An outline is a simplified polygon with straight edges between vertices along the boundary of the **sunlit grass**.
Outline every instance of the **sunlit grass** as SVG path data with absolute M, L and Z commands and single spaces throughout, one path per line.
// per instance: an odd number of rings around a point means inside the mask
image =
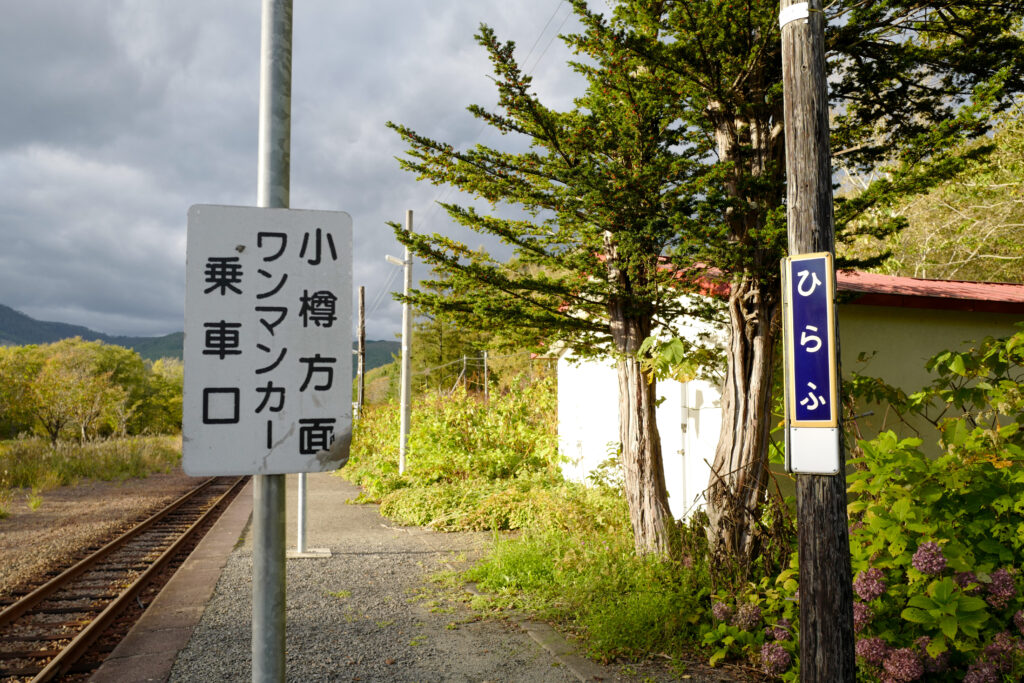
M 73 442 L 63 442 L 54 447 L 46 439 L 22 438 L 0 442 L 0 492 L 27 489 L 37 495 L 60 486 L 68 486 L 85 479 L 115 481 L 144 477 L 152 473 L 172 471 L 181 461 L 181 436 L 148 436 L 105 440 L 80 444 Z

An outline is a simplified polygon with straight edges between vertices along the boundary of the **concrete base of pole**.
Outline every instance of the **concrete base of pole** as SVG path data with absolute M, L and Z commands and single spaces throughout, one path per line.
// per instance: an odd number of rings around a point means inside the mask
M 286 553 L 287 559 L 306 558 L 330 558 L 332 555 L 331 550 L 327 548 L 307 548 L 301 552 L 296 549 L 289 549 Z

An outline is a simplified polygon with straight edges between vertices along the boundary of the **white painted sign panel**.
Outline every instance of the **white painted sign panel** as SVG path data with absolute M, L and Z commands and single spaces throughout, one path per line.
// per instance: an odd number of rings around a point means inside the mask
M 189 475 L 272 474 L 327 471 L 342 466 L 347 459 L 351 434 L 352 222 L 347 213 L 205 205 L 191 206 L 188 216 L 184 358 L 183 467 Z

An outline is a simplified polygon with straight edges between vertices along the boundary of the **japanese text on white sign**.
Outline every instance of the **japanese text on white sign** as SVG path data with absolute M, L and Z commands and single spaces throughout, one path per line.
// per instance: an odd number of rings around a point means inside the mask
M 187 260 L 183 466 L 188 474 L 275 474 L 337 469 L 347 458 L 351 429 L 351 218 L 345 213 L 220 206 L 193 206 L 189 212 Z

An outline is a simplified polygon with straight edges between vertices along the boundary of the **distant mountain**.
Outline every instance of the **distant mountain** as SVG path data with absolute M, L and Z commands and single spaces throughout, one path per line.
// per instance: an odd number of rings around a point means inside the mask
M 400 356 L 401 350 L 401 344 L 397 341 L 376 341 L 366 340 L 366 352 L 365 368 L 366 372 L 392 362 L 394 356 Z M 357 359 L 355 354 L 353 354 L 353 378 L 356 378 Z M 353 344 L 353 348 L 357 348 L 357 344 Z
M 136 337 L 107 335 L 82 326 L 57 322 L 39 321 L 9 307 L 0 304 L 0 345 L 13 345 L 46 344 L 73 337 L 79 337 L 88 341 L 98 341 L 134 349 L 143 357 L 152 360 L 167 357 L 182 358 L 183 333 L 179 332 L 159 337 Z
M 77 336 L 89 341 L 98 341 L 134 349 L 144 358 L 151 360 L 167 357 L 182 359 L 184 332 L 177 332 L 158 337 L 136 337 L 107 335 L 82 326 L 56 322 L 39 321 L 0 303 L 0 345 L 22 345 L 50 343 Z M 400 354 L 400 343 L 396 341 L 366 341 L 366 371 L 391 362 L 393 354 Z M 352 365 L 354 377 L 356 368 L 356 357 L 353 353 Z

